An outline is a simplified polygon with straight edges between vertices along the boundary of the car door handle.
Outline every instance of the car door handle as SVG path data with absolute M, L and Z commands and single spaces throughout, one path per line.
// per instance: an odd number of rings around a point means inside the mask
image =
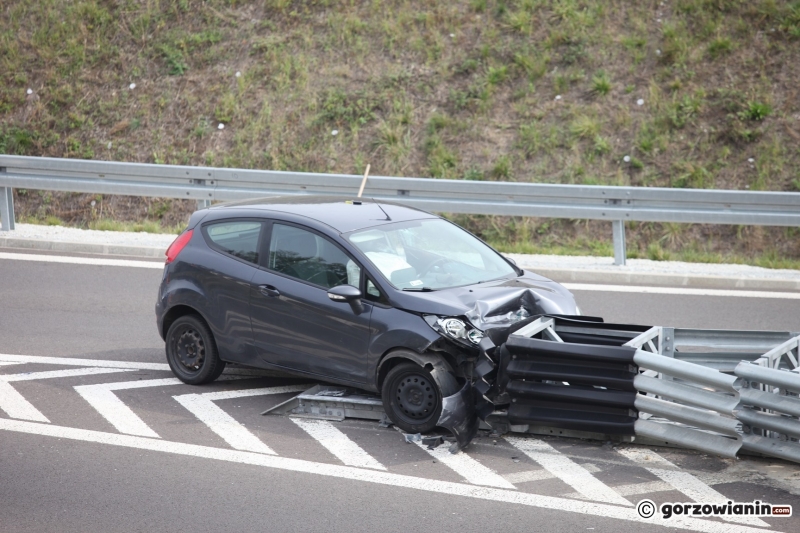
M 271 285 L 260 285 L 259 288 L 260 292 L 265 296 L 274 297 L 280 296 L 280 293 L 278 289 Z

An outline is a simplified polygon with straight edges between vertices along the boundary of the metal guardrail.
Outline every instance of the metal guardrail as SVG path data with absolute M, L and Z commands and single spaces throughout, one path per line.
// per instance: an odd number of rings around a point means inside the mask
M 676 445 L 734 458 L 742 449 L 800 462 L 800 333 L 783 332 L 706 330 L 618 325 L 556 317 L 541 317 L 512 333 L 500 347 L 481 341 L 482 356 L 492 361 L 486 370 L 476 371 L 479 379 L 475 388 L 488 403 L 482 417 L 493 429 L 529 432 L 533 428 L 550 427 L 565 431 L 642 438 L 646 442 Z M 688 357 L 682 350 L 693 349 Z
M 753 363 L 741 362 L 734 370 L 740 395 L 740 404 L 735 412 L 736 416 L 743 424 L 743 449 L 793 461 L 800 462 L 800 367 L 800 335 L 771 350 Z M 793 370 L 779 368 L 786 365 Z
M 364 194 L 377 200 L 396 201 L 433 212 L 603 220 L 612 221 L 616 265 L 625 263 L 625 221 L 639 221 L 782 226 L 800 226 L 800 193 L 570 185 L 407 178 L 373 176 L 369 178 Z M 0 155 L 0 215 L 4 230 L 13 229 L 13 204 L 11 200 L 11 188 L 19 188 L 109 194 L 196 199 L 204 205 L 211 201 L 247 199 L 260 196 L 313 194 L 330 195 L 353 195 L 358 189 L 363 176 L 348 175 L 127 163 Z
M 644 372 L 634 377 L 634 385 L 639 392 L 649 396 L 637 396 L 635 406 L 641 415 L 635 426 L 636 434 L 734 458 L 741 449 L 794 461 L 800 463 L 800 397 L 800 353 L 800 337 L 795 333 L 710 330 L 672 330 L 668 328 L 654 328 L 625 344 L 634 347 L 650 346 L 651 351 L 637 350 L 634 361 Z M 695 351 L 690 361 L 676 358 L 680 352 L 665 353 L 657 351 L 655 341 L 666 335 L 672 332 L 676 345 L 682 342 L 693 347 L 714 348 L 714 352 Z M 730 362 L 737 356 L 740 362 L 730 369 Z M 752 357 L 755 350 L 760 350 L 764 355 Z

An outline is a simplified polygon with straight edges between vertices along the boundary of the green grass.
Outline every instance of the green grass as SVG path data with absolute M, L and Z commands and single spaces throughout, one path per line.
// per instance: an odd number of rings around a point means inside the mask
M 795 91 L 800 74 L 800 2 L 767 0 L 736 1 L 678 0 L 660 5 L 622 0 L 454 0 L 446 3 L 375 0 L 292 2 L 285 0 L 119 0 L 5 0 L 0 25 L 0 153 L 320 172 L 359 173 L 370 163 L 372 175 L 386 175 L 570 183 L 795 191 L 800 177 L 800 99 Z M 70 224 L 94 219 L 89 207 L 80 205 L 79 214 L 47 208 L 46 213 Z M 800 252 L 778 228 L 769 233 L 787 258 L 800 257 Z M 725 247 L 745 253 L 736 238 L 726 234 Z M 667 253 L 681 252 L 674 244 L 660 243 Z
M 161 234 L 179 234 L 185 229 L 185 225 L 170 226 L 166 227 L 162 226 L 160 222 L 156 220 L 147 220 L 140 222 L 126 222 L 113 219 L 98 219 L 100 220 L 91 221 L 87 224 L 87 228 L 92 230 L 109 231 L 134 232 Z

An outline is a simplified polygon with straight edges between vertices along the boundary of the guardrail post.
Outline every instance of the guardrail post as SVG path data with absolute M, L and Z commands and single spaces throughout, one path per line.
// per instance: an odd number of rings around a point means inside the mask
M 206 208 L 211 206 L 211 200 L 202 199 L 198 199 L 200 200 L 197 200 L 197 208 L 198 210 Z
M 625 265 L 626 259 L 626 250 L 625 231 L 624 220 L 614 220 L 612 223 L 612 227 L 615 265 Z
M 2 225 L 0 231 L 7 231 L 14 230 L 15 225 L 14 220 L 13 191 L 12 187 L 0 187 L 0 222 Z M 0 168 L 0 173 L 3 173 L 7 170 L 4 168 Z

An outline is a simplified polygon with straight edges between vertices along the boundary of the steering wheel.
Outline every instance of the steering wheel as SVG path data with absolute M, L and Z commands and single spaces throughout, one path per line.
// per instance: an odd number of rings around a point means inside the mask
M 425 267 L 424 271 L 419 274 L 419 277 L 423 277 L 432 271 L 435 267 L 444 265 L 448 263 L 448 259 L 440 257 L 433 261 Z

